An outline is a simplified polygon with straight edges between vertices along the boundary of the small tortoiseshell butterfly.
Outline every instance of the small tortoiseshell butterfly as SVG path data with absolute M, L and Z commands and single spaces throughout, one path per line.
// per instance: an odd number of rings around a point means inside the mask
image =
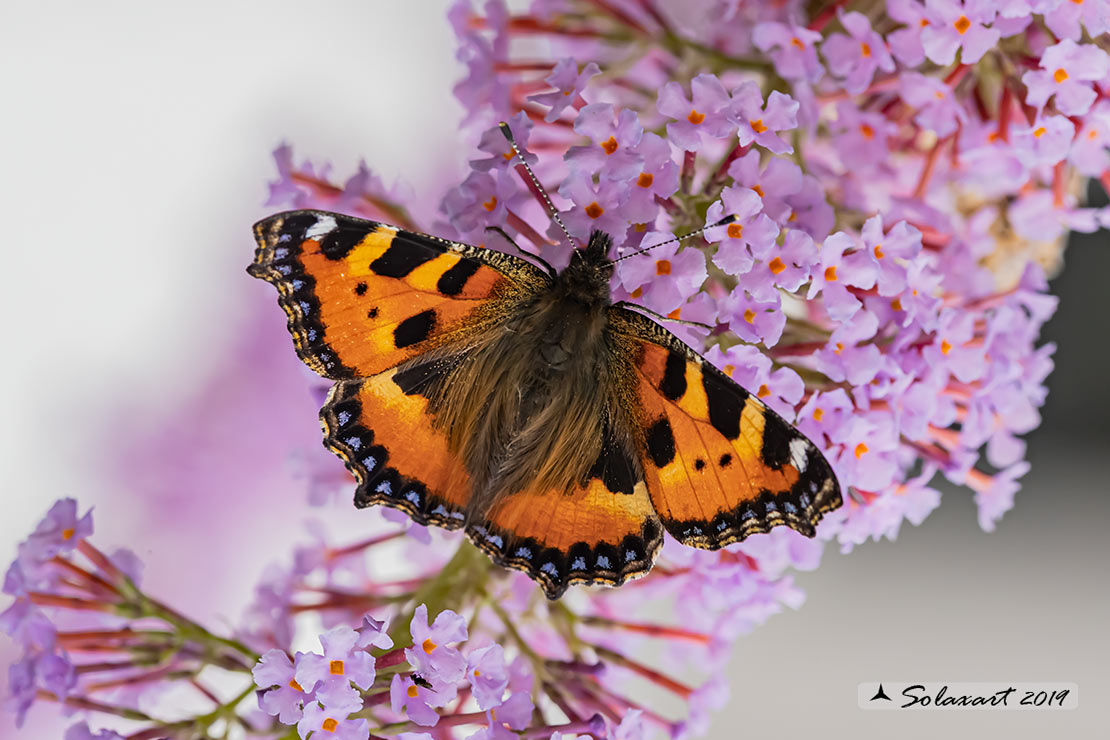
M 401 510 L 421 524 L 461 529 L 498 564 L 527 572 L 553 600 L 574 583 L 618 584 L 650 571 L 665 529 L 685 545 L 713 550 L 784 524 L 811 538 L 822 515 L 842 504 L 837 480 L 821 452 L 797 430 L 634 305 L 610 302 L 611 237 L 596 230 L 561 272 L 507 254 L 333 213 L 301 210 L 273 215 L 253 227 L 259 245 L 249 273 L 276 286 L 299 357 L 318 374 L 336 381 L 320 414 L 327 447 L 341 458 L 356 479 L 355 506 L 382 504 Z

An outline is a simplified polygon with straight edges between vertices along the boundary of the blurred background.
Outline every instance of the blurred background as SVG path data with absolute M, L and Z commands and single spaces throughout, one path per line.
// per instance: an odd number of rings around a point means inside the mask
M 195 3 L 177 6 L 129 2 L 5 2 L 0 12 L 0 157 L 6 267 L 0 307 L 7 322 L 0 392 L 0 562 L 5 563 L 55 498 L 72 495 L 95 510 L 98 544 L 130 547 L 146 561 L 146 581 L 192 616 L 228 625 L 239 616 L 265 563 L 285 560 L 312 513 L 338 534 L 351 529 L 335 509 L 307 510 L 303 486 L 290 476 L 289 450 L 319 445 L 316 412 L 269 287 L 244 273 L 253 251 L 249 225 L 265 214 L 266 181 L 274 176 L 271 149 L 288 140 L 298 157 L 332 161 L 340 181 L 353 172 L 361 156 L 388 184 L 399 178 L 432 197 L 413 203 L 417 217 L 433 213 L 439 193 L 463 171 L 458 128 L 462 112 L 450 93 L 458 69 L 443 0 L 409 4 L 344 0 L 309 6 L 295 2 Z M 892 542 L 867 543 L 844 557 L 830 547 L 819 570 L 797 575 L 808 601 L 736 643 L 730 701 L 713 726 L 712 738 L 767 735 L 865 738 L 1004 735 L 1011 738 L 1097 737 L 1110 723 L 1109 623 L 1110 489 L 1103 466 L 1110 444 L 1105 305 L 1110 246 L 1105 232 L 1072 239 L 1064 272 L 1051 283 L 1062 302 L 1043 339 L 1059 345 L 1043 425 L 1028 437 L 1031 468 L 1014 507 L 991 535 L 979 530 L 970 492 L 948 488 L 939 511 Z M 1071 712 L 866 713 L 856 708 L 856 683 L 883 680 L 1073 682 L 1080 686 L 1080 708 Z M 21 732 L 0 715 L 0 738 L 55 738 L 63 725 L 38 706 Z M 16 654 L 0 635 L 0 665 Z M 213 490 L 239 492 L 213 505 Z

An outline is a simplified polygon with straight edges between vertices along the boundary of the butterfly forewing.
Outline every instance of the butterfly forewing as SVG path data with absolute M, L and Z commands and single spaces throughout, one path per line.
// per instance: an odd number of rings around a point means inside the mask
M 539 290 L 550 281 L 545 274 L 522 259 L 489 250 L 402 230 L 384 224 L 318 211 L 295 211 L 275 215 L 254 225 L 258 248 L 249 274 L 275 284 L 300 358 L 316 372 L 333 380 L 372 376 L 432 349 L 478 331 L 486 324 L 503 319 L 497 308 L 521 295 Z
M 642 315 L 619 307 L 610 308 L 610 326 L 615 335 L 634 341 L 644 472 L 653 505 L 668 532 L 685 544 L 712 550 L 784 524 L 811 538 L 822 515 L 842 504 L 839 488 L 831 467 L 814 444 L 770 409 L 656 323 Z

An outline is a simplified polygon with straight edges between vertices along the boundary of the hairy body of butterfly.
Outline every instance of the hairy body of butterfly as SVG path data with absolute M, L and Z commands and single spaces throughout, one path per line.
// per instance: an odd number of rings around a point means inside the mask
M 341 457 L 357 481 L 356 506 L 382 504 L 403 510 L 419 523 L 460 528 L 498 563 L 525 571 L 555 599 L 572 583 L 619 583 L 649 571 L 666 530 L 687 545 L 715 549 L 783 523 L 811 537 L 821 515 L 842 503 L 836 480 L 823 456 L 809 440 L 650 318 L 610 300 L 610 237 L 597 231 L 563 271 L 556 273 L 505 254 L 330 213 L 301 211 L 277 215 L 255 225 L 259 247 L 249 272 L 276 285 L 299 355 L 312 369 L 337 381 L 321 413 L 326 446 Z

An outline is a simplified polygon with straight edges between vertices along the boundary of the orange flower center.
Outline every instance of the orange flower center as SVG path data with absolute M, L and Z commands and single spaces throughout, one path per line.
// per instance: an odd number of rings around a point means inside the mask
M 792 211 L 789 217 L 788 218 L 788 222 L 795 222 L 797 219 L 797 213 Z
M 595 200 L 585 208 L 585 213 L 592 219 L 596 219 L 603 215 L 605 211 Z
M 942 354 L 946 355 L 950 353 L 952 347 L 951 343 L 946 340 L 942 340 L 941 345 L 941 350 Z
M 705 119 L 705 115 L 699 112 L 695 109 L 692 109 L 687 117 L 689 122 L 694 125 L 698 125 L 702 123 Z
M 640 174 L 637 180 L 637 185 L 642 188 L 648 188 L 652 186 L 653 182 L 653 174 L 645 172 Z
M 873 139 L 875 133 L 873 127 L 865 123 L 860 125 L 859 130 L 862 136 L 868 140 Z
M 725 366 L 723 369 L 724 373 L 730 377 L 731 377 L 735 369 L 735 366 L 730 364 Z
M 970 20 L 965 16 L 961 15 L 953 24 L 955 28 L 961 35 L 967 32 L 971 25 Z
M 861 42 L 860 47 L 862 56 L 865 58 L 870 58 L 872 54 L 871 47 L 866 42 Z
M 511 160 L 515 154 L 511 151 L 502 154 L 503 158 L 507 161 Z
M 679 319 L 681 314 L 681 307 L 680 307 L 667 314 L 668 318 L 675 319 Z
M 600 145 L 608 156 L 617 151 L 619 145 L 614 136 L 610 136 L 608 140 L 604 141 Z
M 816 407 L 813 413 L 813 417 L 815 421 L 819 422 L 823 419 L 824 413 L 823 409 Z
M 294 689 L 299 692 L 304 693 L 303 687 L 294 679 L 291 679 L 288 683 L 289 687 Z
M 770 395 L 770 390 L 766 384 L 762 384 L 757 393 L 758 398 L 764 398 Z
M 671 274 L 672 267 L 669 260 L 663 259 L 657 261 L 656 269 L 657 275 L 667 275 Z
M 1061 83 L 1067 80 L 1069 76 L 1067 72 L 1064 68 L 1060 68 L 1055 71 L 1053 76 L 1055 81 L 1058 83 Z
M 844 347 L 843 343 L 839 342 L 836 343 L 836 348 L 834 351 L 836 355 L 840 355 L 843 351 Z
M 638 298 L 642 297 L 643 293 L 643 288 L 639 287 L 633 291 L 630 295 L 634 298 Z
M 896 298 L 891 301 L 891 306 L 893 310 L 900 311 L 904 309 L 901 303 L 900 298 Z
M 764 133 L 767 129 L 767 126 L 763 124 L 762 119 L 754 119 L 749 122 L 751 127 L 756 134 Z
M 498 201 L 495 195 L 487 201 L 483 203 L 483 207 L 489 212 L 492 212 L 497 206 Z
M 867 445 L 861 442 L 855 448 L 854 453 L 856 458 L 859 459 L 866 453 L 870 450 Z
M 791 44 L 796 48 L 800 50 L 804 50 L 805 46 L 803 42 L 797 37 L 793 37 L 791 40 Z
M 409 686 L 407 690 L 407 694 L 409 698 L 416 698 L 418 695 L 418 687 L 414 684 Z
M 75 534 L 75 528 L 68 528 L 62 531 L 62 535 L 63 539 L 67 541 L 73 538 Z
M 324 720 L 321 726 L 323 730 L 329 733 L 334 733 L 338 726 L 338 720 L 329 717 Z
M 768 266 L 771 272 L 776 275 L 781 274 L 786 268 L 786 266 L 780 257 L 775 256 L 768 264 Z
M 824 277 L 826 281 L 832 282 L 837 281 L 836 266 L 829 266 L 824 272 Z
M 1039 138 L 1043 136 L 1047 132 L 1046 128 L 1042 126 L 1034 130 L 1033 134 L 1035 138 Z
M 752 190 L 756 192 L 761 198 L 765 196 L 765 194 L 763 190 L 759 184 L 757 184 L 752 186 Z
M 734 221 L 733 223 L 729 224 L 727 228 L 727 233 L 728 237 L 737 239 L 742 237 L 743 231 L 743 225 Z
M 426 654 L 431 654 L 438 646 L 429 638 L 422 643 L 422 647 Z
M 882 244 L 876 244 L 873 249 L 874 256 L 878 259 L 882 259 L 884 257 L 884 253 L 882 250 Z
M 747 323 L 752 324 L 756 316 L 755 311 L 749 308 L 744 311 L 744 319 Z
M 344 661 L 340 660 L 332 660 L 329 664 L 329 673 L 332 675 L 344 675 L 345 668 Z
M 1094 129 L 1093 129 L 1089 131 L 1087 135 L 1090 140 L 1095 140 L 1098 138 L 1098 134 L 1096 130 Z

